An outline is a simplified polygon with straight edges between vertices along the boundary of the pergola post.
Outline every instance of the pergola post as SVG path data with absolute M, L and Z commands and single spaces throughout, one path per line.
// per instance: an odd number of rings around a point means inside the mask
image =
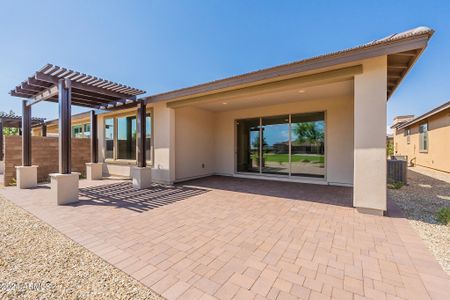
M 51 187 L 53 195 L 58 205 L 73 203 L 78 201 L 79 173 L 71 173 L 71 81 L 68 79 L 60 79 L 58 82 L 58 93 L 59 115 L 59 173 L 50 174 L 51 180 Z
M 146 106 L 143 102 L 138 104 L 137 117 L 137 166 L 141 168 L 147 167 L 146 166 L 146 150 L 145 152 L 146 146 Z
M 31 146 L 32 148 L 31 141 L 31 106 L 27 105 L 28 100 L 23 100 L 22 105 L 22 112 L 23 110 L 22 117 L 22 166 L 31 166 Z
M 140 189 L 147 188 L 151 186 L 151 168 L 146 168 L 146 106 L 144 102 L 140 101 L 137 107 L 137 152 L 137 166 L 133 168 L 132 172 L 132 176 L 133 186 Z
M 71 174 L 71 91 L 70 80 L 60 79 L 58 83 L 59 99 L 58 97 L 59 111 L 59 173 L 64 174 Z
M 91 132 L 90 136 L 91 156 L 91 162 L 93 163 L 97 163 L 98 161 L 98 147 L 97 126 L 97 116 L 94 110 L 93 109 L 90 113 L 90 128 Z
M 91 129 L 90 140 L 91 162 L 86 164 L 86 176 L 88 180 L 95 180 L 102 179 L 103 164 L 98 162 L 98 130 L 97 115 L 93 109 L 90 113 L 90 131 Z
M 42 137 L 46 137 L 47 135 L 47 126 L 46 124 L 42 124 L 41 127 L 41 135 Z
M 0 120 L 0 160 L 3 161 L 3 155 L 4 157 L 3 150 L 3 143 L 4 145 L 3 141 L 4 139 L 3 130 L 3 120 Z
M 22 189 L 27 188 L 35 187 L 37 184 L 37 166 L 32 166 L 31 124 L 31 106 L 29 105 L 27 100 L 23 100 L 22 105 L 22 166 L 16 166 L 16 178 L 17 186 Z

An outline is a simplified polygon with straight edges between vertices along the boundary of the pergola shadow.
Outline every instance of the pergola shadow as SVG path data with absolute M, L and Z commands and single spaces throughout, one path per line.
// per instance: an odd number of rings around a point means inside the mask
M 118 183 L 82 188 L 79 191 L 80 201 L 71 205 L 73 206 L 94 205 L 103 206 L 111 206 L 128 209 L 140 213 L 199 195 L 208 192 L 208 190 L 200 188 L 181 186 L 169 186 L 154 184 L 149 188 L 143 189 L 138 189 L 133 187 L 131 182 L 122 182 Z

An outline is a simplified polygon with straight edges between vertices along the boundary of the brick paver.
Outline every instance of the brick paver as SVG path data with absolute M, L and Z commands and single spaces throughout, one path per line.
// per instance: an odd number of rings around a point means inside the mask
M 156 186 L 142 191 L 133 190 L 128 182 L 110 181 L 80 181 L 82 192 L 80 204 L 59 207 L 50 201 L 50 190 L 45 186 L 30 190 L 19 190 L 13 187 L 0 190 L 1 194 L 157 292 L 169 299 L 384 299 L 446 299 L 450 293 L 450 280 L 406 220 L 393 213 L 394 217 L 382 217 L 361 214 L 351 207 L 351 192 L 349 188 L 241 179 L 214 176 L 171 187 Z

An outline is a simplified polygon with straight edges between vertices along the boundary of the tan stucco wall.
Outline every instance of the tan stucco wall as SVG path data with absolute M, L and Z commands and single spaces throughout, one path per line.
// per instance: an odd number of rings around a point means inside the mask
M 406 129 L 396 130 L 395 132 L 394 139 L 395 155 L 407 155 L 410 163 L 446 172 L 450 172 L 450 110 L 446 110 L 409 127 L 411 132 L 409 145 L 407 142 L 407 138 L 404 134 Z M 429 143 L 428 152 L 419 152 L 419 125 L 428 122 L 428 139 Z
M 355 207 L 367 208 L 382 211 L 386 210 L 387 206 L 386 199 L 387 195 L 386 188 L 386 122 L 387 90 L 386 86 L 387 78 L 387 57 L 383 56 L 363 61 L 363 73 L 355 76 L 354 86 L 354 184 L 353 203 Z
M 175 153 L 176 171 L 176 180 L 184 180 L 192 178 L 210 175 L 215 172 L 214 163 L 214 138 L 215 134 L 214 129 L 214 114 L 203 109 L 192 107 L 175 109 L 175 142 L 177 146 Z
M 336 184 L 351 185 L 353 181 L 353 101 L 351 97 L 346 98 L 314 99 L 278 105 L 253 108 L 226 112 L 216 113 L 214 128 L 215 128 L 214 157 L 216 173 L 226 175 L 235 175 L 235 119 L 279 115 L 293 113 L 302 113 L 322 111 L 326 111 L 326 181 L 332 184 Z
M 47 135 L 57 135 L 59 134 L 58 129 L 58 125 L 55 121 L 55 123 L 52 122 L 52 124 L 48 124 L 47 127 Z M 73 127 L 73 125 L 85 124 L 89 124 L 90 123 L 90 119 L 89 117 L 85 117 L 83 118 L 74 118 L 71 123 Z M 41 126 L 37 126 L 39 127 L 33 127 L 32 130 L 32 135 L 35 136 L 42 136 L 42 131 Z

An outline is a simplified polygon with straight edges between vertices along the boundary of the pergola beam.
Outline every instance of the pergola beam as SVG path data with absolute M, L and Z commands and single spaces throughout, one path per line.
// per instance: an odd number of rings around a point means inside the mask
M 99 105 L 97 108 L 99 109 L 103 109 L 112 108 L 120 106 L 127 104 L 129 104 L 139 101 L 136 99 L 124 98 L 126 99 L 121 99 L 109 102 L 109 103 Z
M 120 93 L 104 89 L 97 86 L 95 86 L 89 85 L 74 81 L 72 81 L 72 88 L 84 90 L 89 92 L 96 93 L 104 95 L 111 96 L 119 98 L 136 97 L 134 96 L 129 96 L 128 94 L 124 93 Z M 55 84 L 57 80 L 53 77 L 49 75 L 39 72 L 38 71 L 35 75 L 35 79 Z
M 58 93 L 58 86 L 55 85 L 55 86 L 50 87 L 40 92 L 32 98 L 31 99 L 32 101 L 27 104 L 30 106 L 31 106 L 40 102 L 41 101 L 51 98 L 57 95 Z

